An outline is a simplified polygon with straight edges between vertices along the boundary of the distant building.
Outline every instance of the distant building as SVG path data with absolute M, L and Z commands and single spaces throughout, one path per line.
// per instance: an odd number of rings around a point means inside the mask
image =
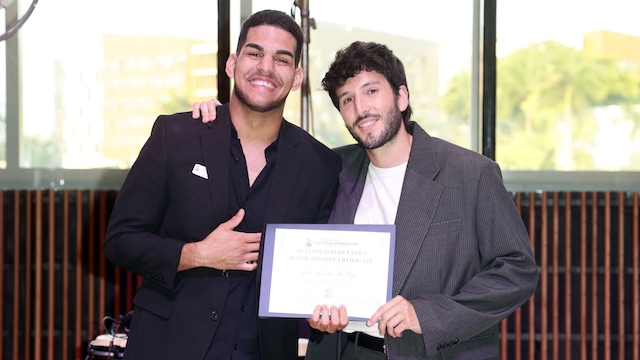
M 193 102 L 216 97 L 217 47 L 213 44 L 205 43 L 201 40 L 170 36 L 105 35 L 104 40 L 104 144 L 103 154 L 106 158 L 117 159 L 118 167 L 128 168 L 137 156 L 141 147 L 148 137 L 154 120 L 159 114 L 163 114 L 190 110 Z
M 637 75 L 640 80 L 640 36 L 636 36 L 603 30 L 587 33 L 583 36 L 583 50 L 587 53 L 605 56 L 612 59 L 617 62 L 620 67 L 628 69 Z

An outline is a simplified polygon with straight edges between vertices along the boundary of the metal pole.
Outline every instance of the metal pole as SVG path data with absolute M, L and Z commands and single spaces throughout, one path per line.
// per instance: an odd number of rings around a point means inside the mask
M 228 103 L 230 99 L 231 89 L 231 81 L 225 74 L 226 61 L 230 54 L 231 44 L 230 40 L 231 36 L 230 25 L 230 0 L 218 0 L 218 36 L 217 81 L 217 90 L 218 88 L 217 99 L 223 103 Z
M 309 69 L 308 65 L 309 61 L 308 56 L 308 48 L 310 41 L 309 0 L 296 0 L 296 5 L 300 8 L 301 14 L 301 28 L 303 35 L 303 41 L 301 58 L 303 71 L 303 81 L 301 87 L 301 126 L 305 131 L 309 132 Z
M 496 53 L 496 12 L 497 0 L 485 0 L 484 5 L 484 15 L 483 57 L 482 62 L 483 66 L 482 93 L 482 131 L 483 135 L 482 140 L 482 153 L 486 156 L 494 160 L 496 159 L 496 143 L 495 139 L 496 125 L 496 68 L 497 64 Z

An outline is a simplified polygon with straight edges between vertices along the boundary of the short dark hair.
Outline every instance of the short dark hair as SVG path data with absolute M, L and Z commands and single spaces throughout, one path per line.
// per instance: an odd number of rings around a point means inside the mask
M 296 39 L 295 62 L 295 66 L 297 67 L 299 63 L 301 55 L 303 42 L 303 36 L 301 28 L 295 21 L 293 17 L 281 11 L 273 10 L 263 10 L 253 14 L 246 19 L 243 23 L 238 40 L 236 53 L 239 53 L 246 42 L 248 32 L 251 28 L 263 25 L 267 25 L 277 27 L 288 32 Z
M 371 71 L 376 72 L 384 76 L 390 84 L 396 97 L 399 93 L 399 86 L 404 85 L 409 93 L 404 66 L 400 59 L 394 55 L 392 51 L 385 45 L 373 42 L 368 42 L 356 41 L 337 52 L 334 60 L 325 75 L 321 83 L 324 90 L 328 92 L 331 99 L 335 107 L 339 110 L 337 90 L 340 87 L 350 78 L 355 76 L 363 71 Z M 412 111 L 409 104 L 406 110 L 402 112 L 404 123 L 407 124 L 411 117 Z

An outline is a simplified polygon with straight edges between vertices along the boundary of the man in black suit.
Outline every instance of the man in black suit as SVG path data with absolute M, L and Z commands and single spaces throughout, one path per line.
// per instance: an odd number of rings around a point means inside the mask
M 243 24 L 236 51 L 227 59 L 226 72 L 235 82 L 230 103 L 218 108 L 218 122 L 206 124 L 189 120 L 191 113 L 158 116 L 150 136 L 124 182 L 110 218 L 104 250 L 107 257 L 114 264 L 141 276 L 143 281 L 134 299 L 135 306 L 125 353 L 125 359 L 259 359 L 266 360 L 297 359 L 298 319 L 257 319 L 261 233 L 266 223 L 319 223 L 327 221 L 335 199 L 341 165 L 339 156 L 301 129 L 282 118 L 285 100 L 290 91 L 299 89 L 302 81 L 302 70 L 298 67 L 303 39 L 301 30 L 294 20 L 283 12 L 267 10 L 252 15 Z

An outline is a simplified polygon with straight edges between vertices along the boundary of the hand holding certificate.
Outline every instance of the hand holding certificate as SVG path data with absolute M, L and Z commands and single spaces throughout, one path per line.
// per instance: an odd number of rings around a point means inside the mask
M 262 277 L 260 291 L 259 317 L 292 317 L 309 318 L 317 304 L 346 305 L 351 320 L 366 320 L 382 305 L 390 300 L 395 241 L 395 225 L 362 225 L 330 224 L 326 225 L 308 224 L 268 224 L 266 229 L 262 263 Z

